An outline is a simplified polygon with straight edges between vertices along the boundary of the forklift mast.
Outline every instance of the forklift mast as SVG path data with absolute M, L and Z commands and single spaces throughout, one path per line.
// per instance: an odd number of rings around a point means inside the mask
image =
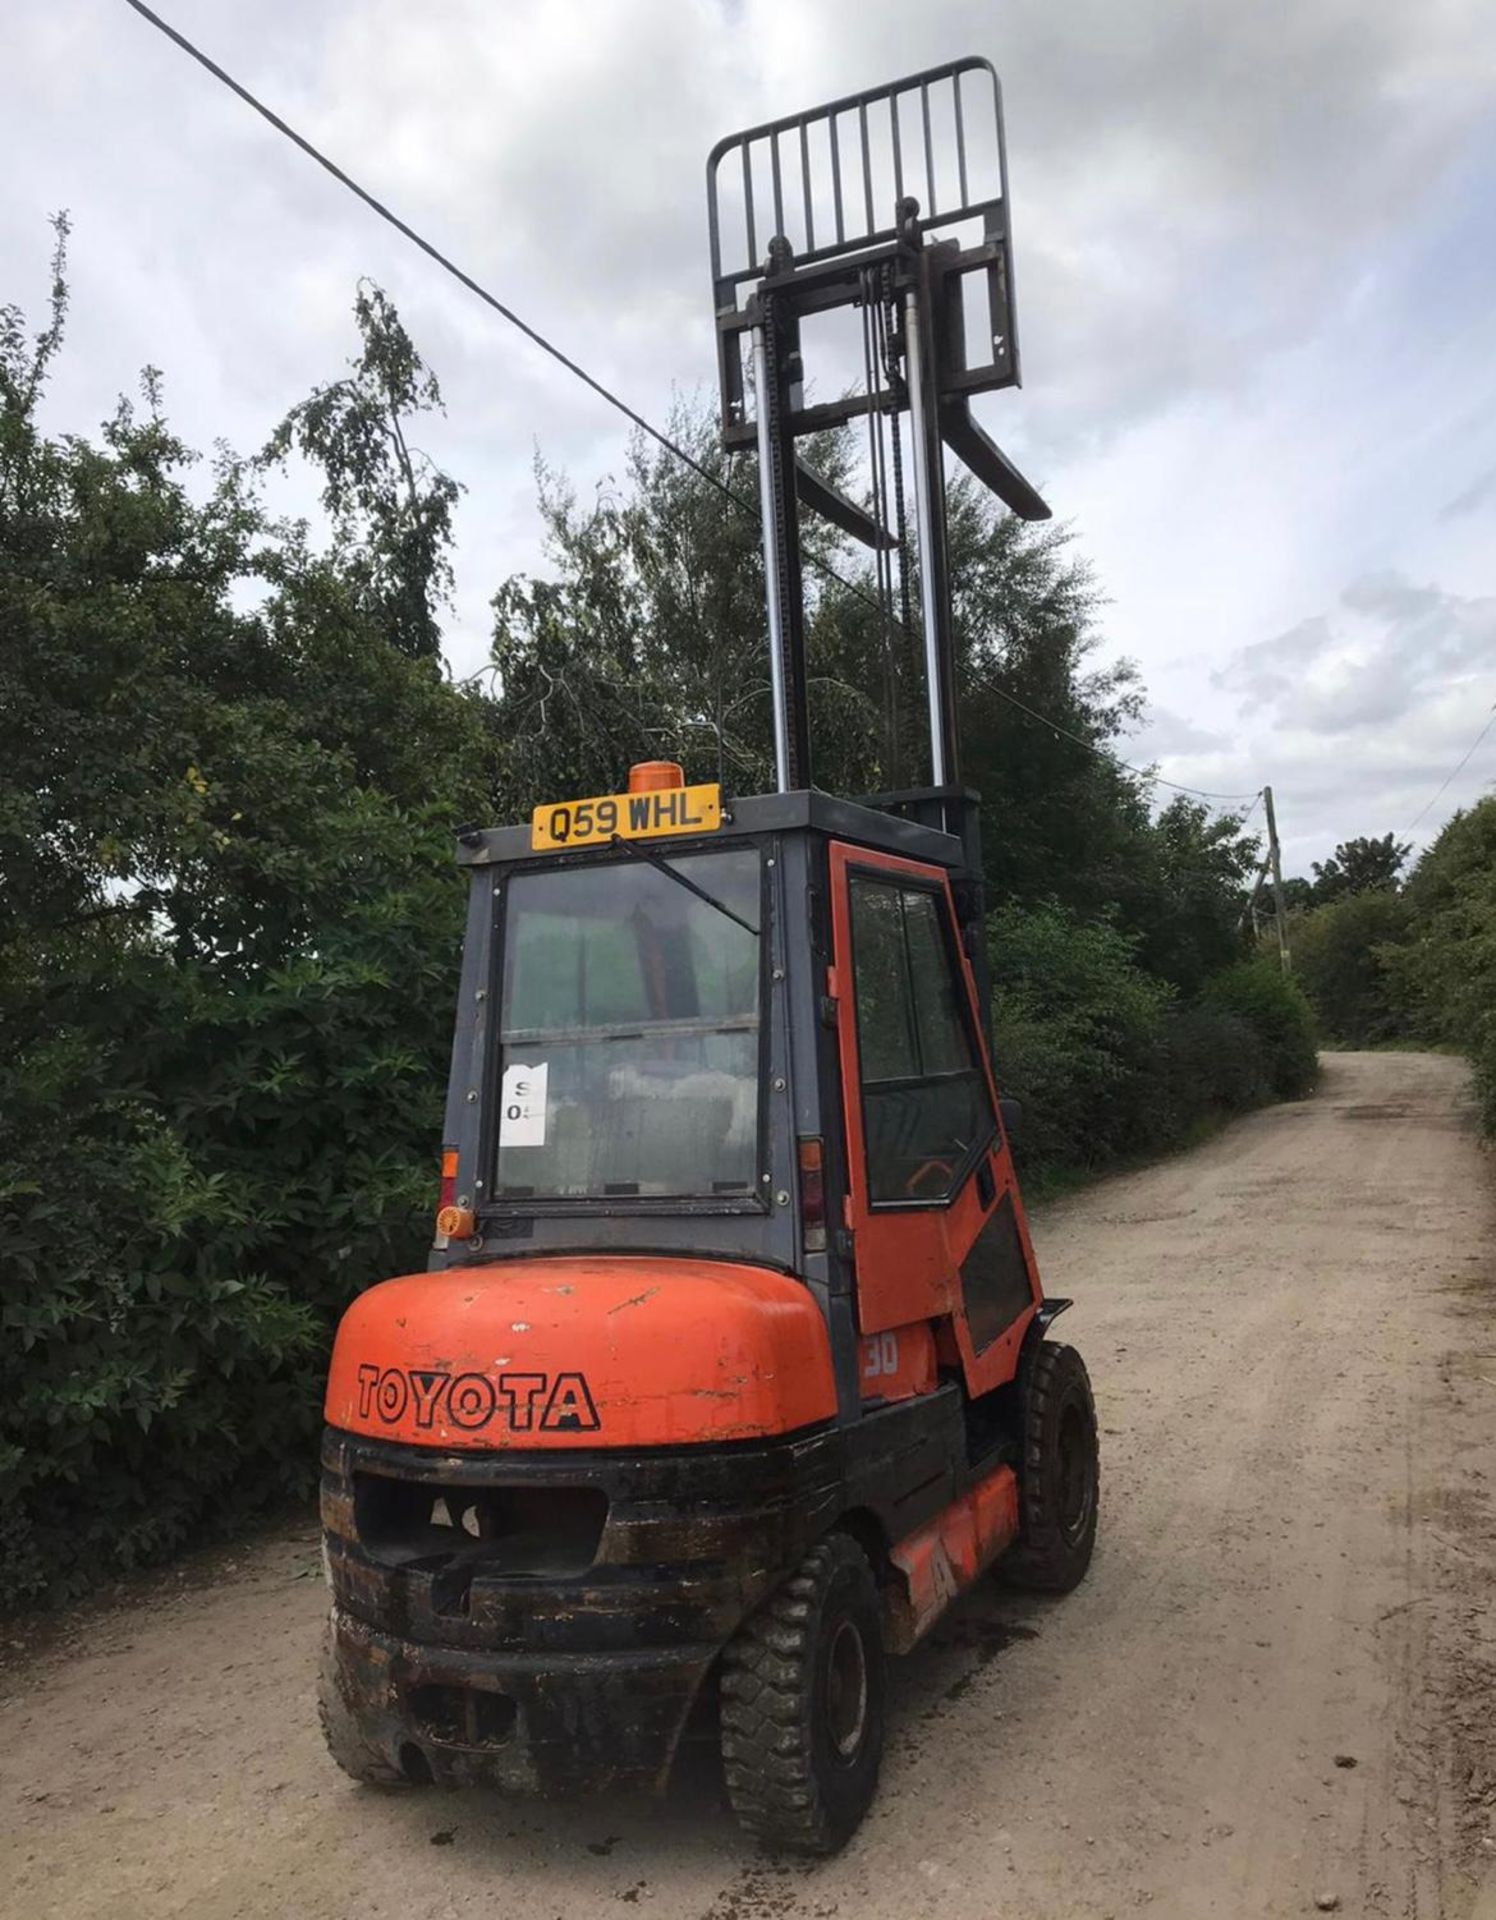
M 990 62 L 968 58 L 731 135 L 718 143 L 708 159 L 708 202 L 724 446 L 757 451 L 764 548 L 776 786 L 780 793 L 812 786 L 800 517 L 802 505 L 874 549 L 884 616 L 913 642 L 909 557 L 903 536 L 901 420 L 907 416 L 918 556 L 918 635 L 928 716 L 929 786 L 873 802 L 963 839 L 978 875 L 974 797 L 961 790 L 943 455 L 945 445 L 1020 518 L 1045 520 L 1050 509 L 971 416 L 972 395 L 1020 384 L 1001 91 Z M 813 403 L 806 398 L 805 323 L 843 309 L 861 311 L 864 346 L 864 390 Z M 874 512 L 849 500 L 798 457 L 797 440 L 860 417 L 869 420 Z M 899 531 L 888 527 L 885 421 L 891 433 Z M 891 552 L 898 550 L 903 615 L 893 611 Z

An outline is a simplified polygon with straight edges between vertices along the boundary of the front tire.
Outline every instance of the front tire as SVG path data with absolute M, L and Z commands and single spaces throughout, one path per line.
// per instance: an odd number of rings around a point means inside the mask
M 334 1632 L 330 1622 L 325 1630 L 318 1679 L 318 1714 L 328 1752 L 339 1768 L 352 1779 L 364 1785 L 394 1790 L 414 1784 L 410 1778 L 366 1740 L 357 1717 L 345 1697 Z
M 1012 1584 L 1042 1592 L 1067 1593 L 1077 1586 L 1090 1566 L 1098 1526 L 1099 1450 L 1094 1401 L 1087 1371 L 1079 1353 L 1069 1345 L 1041 1340 L 1024 1366 L 1019 1383 L 1022 1458 L 1019 1479 L 1020 1530 L 1017 1542 L 998 1564 L 1002 1576 Z
M 833 1534 L 813 1548 L 797 1570 L 742 1627 L 724 1652 L 721 1682 L 721 1744 L 728 1795 L 740 1824 L 770 1848 L 821 1856 L 837 1852 L 858 1826 L 875 1793 L 883 1745 L 886 1675 L 880 1599 L 867 1557 L 850 1535 Z

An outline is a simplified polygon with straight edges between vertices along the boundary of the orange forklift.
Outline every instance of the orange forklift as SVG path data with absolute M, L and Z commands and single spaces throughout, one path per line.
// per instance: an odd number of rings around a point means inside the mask
M 320 1705 L 332 1757 L 364 1783 L 481 1783 L 546 1793 L 665 1783 L 682 1742 L 710 1733 L 740 1822 L 771 1847 L 820 1855 L 844 1843 L 874 1797 L 884 1736 L 886 1672 L 994 1562 L 1015 1583 L 1063 1593 L 1086 1573 L 1097 1528 L 1097 1427 L 1085 1366 L 1047 1331 L 1067 1301 L 1043 1298 L 990 1059 L 977 798 L 959 784 L 945 536 L 944 446 L 1025 518 L 1049 511 L 971 417 L 970 395 L 1019 381 L 1000 93 L 988 63 L 970 59 L 733 136 L 709 157 L 709 209 L 725 442 L 756 450 L 762 505 L 776 791 L 740 799 L 657 761 L 632 768 L 624 793 L 540 805 L 529 824 L 459 835 L 470 892 L 434 1247 L 428 1271 L 378 1284 L 349 1306 L 336 1340 L 326 1398 L 321 1507 L 333 1601 Z M 929 712 L 930 784 L 853 802 L 815 790 L 810 777 L 799 511 L 818 512 L 875 548 L 880 585 L 916 575 L 891 527 L 883 446 L 905 421 L 913 480 L 922 676 Z M 804 392 L 802 322 L 843 308 L 860 316 L 867 351 L 864 390 L 811 405 Z M 875 485 L 871 512 L 840 494 L 796 456 L 799 437 L 860 416 L 868 424 Z

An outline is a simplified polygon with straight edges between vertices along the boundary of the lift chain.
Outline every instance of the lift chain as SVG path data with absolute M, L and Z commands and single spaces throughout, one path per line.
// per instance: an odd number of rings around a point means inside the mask
M 880 276 L 876 267 L 867 267 L 859 274 L 869 446 L 871 509 L 877 536 L 874 555 L 880 628 L 877 637 L 883 667 L 883 713 L 882 784 L 890 789 L 900 786 L 898 669 L 893 588 L 893 563 L 885 544 L 888 534 L 888 478 L 885 442 L 883 378 L 887 355 L 883 334 L 885 315 Z
M 901 592 L 901 621 L 906 632 L 913 632 L 910 587 L 910 563 L 905 495 L 903 479 L 900 413 L 907 400 L 907 386 L 902 373 L 902 332 L 891 264 L 885 262 L 882 269 L 882 296 L 889 321 L 885 323 L 886 361 L 885 374 L 891 398 L 892 467 Z
M 765 562 L 776 567 L 781 615 L 779 640 L 782 682 L 788 712 L 787 769 L 790 790 L 810 784 L 802 729 L 796 717 L 803 714 L 805 697 L 803 648 L 797 644 L 801 587 L 786 531 L 797 526 L 793 511 L 794 476 L 786 471 L 786 437 L 776 429 L 768 435 L 768 472 L 760 480 L 768 490 L 774 527 L 780 531 L 772 558 L 765 556 Z M 764 338 L 766 384 L 776 415 L 785 401 L 781 380 L 780 337 L 774 294 L 763 288 L 758 295 Z M 770 258 L 773 264 L 774 250 L 771 243 Z

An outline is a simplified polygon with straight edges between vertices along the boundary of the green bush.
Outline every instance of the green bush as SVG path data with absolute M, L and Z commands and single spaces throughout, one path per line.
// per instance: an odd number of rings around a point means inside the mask
M 1024 1102 L 1021 1152 L 1031 1166 L 1091 1167 L 1137 1147 L 1148 1082 L 1172 995 L 1169 987 L 1142 972 L 1135 958 L 1136 942 L 1107 924 L 1083 924 L 1052 903 L 1033 910 L 1011 905 L 988 918 L 988 948 L 994 981 L 994 1041 L 997 1072 L 1004 1090 Z
M 1295 976 L 1310 1001 L 1322 1032 L 1347 1046 L 1371 1046 L 1391 1040 L 1407 1032 L 1407 1017 L 1394 973 L 1388 967 L 1389 950 L 1402 942 L 1409 928 L 1410 910 L 1404 898 L 1394 891 L 1352 893 L 1294 919 L 1290 938 Z
M 1458 1046 L 1471 1060 L 1486 1130 L 1496 1133 L 1496 795 L 1454 815 L 1423 855 L 1404 889 L 1410 924 L 1405 942 L 1384 952 L 1383 960 L 1416 1032 L 1425 1040 Z
M 334 510 L 338 536 L 327 554 L 260 509 L 253 466 L 222 452 L 206 485 L 186 485 L 191 456 L 162 423 L 158 376 L 146 376 L 143 407 L 121 405 L 98 441 L 44 436 L 34 415 L 67 300 L 59 253 L 51 326 L 33 342 L 13 308 L 0 307 L 0 1075 L 0 1605 L 65 1598 L 310 1485 L 331 1323 L 361 1286 L 420 1263 L 428 1237 L 464 894 L 451 858 L 453 826 L 488 804 L 495 745 L 478 699 L 452 686 L 430 654 L 441 574 L 442 478 L 374 466 L 355 476 L 370 524 Z M 370 433 L 337 436 L 338 460 L 389 450 L 397 387 L 378 382 Z M 359 401 L 345 383 L 328 407 Z
M 1253 1032 L 1261 1049 L 1268 1089 L 1276 1098 L 1300 1098 L 1310 1090 L 1318 1073 L 1313 1013 L 1303 992 L 1273 957 L 1264 956 L 1238 963 L 1209 981 L 1201 998 L 1206 1009 L 1237 1018 Z
M 30 1127 L 24 1153 L 7 1140 L 8 1182 L 1 1209 L 0 1262 L 7 1275 L 0 1431 L 0 1606 L 88 1589 L 99 1577 L 158 1557 L 216 1508 L 230 1522 L 307 1481 L 287 1467 L 287 1439 L 311 1440 L 307 1406 L 319 1349 L 312 1310 L 262 1273 L 239 1274 L 220 1243 L 244 1231 L 243 1199 L 224 1178 L 204 1173 L 177 1132 L 147 1100 L 85 1096 L 86 1082 L 73 1078 L 65 1101 L 28 1101 L 23 1082 L 44 1080 L 55 1065 L 35 1050 L 6 1088 L 20 1097 L 10 1117 Z
M 1273 981 L 1257 991 L 1250 1007 L 1233 999 L 1232 969 L 1221 1001 L 1180 1006 L 1170 988 L 1140 967 L 1136 941 L 1108 923 L 1085 924 L 1051 903 L 1033 910 L 1011 905 L 988 919 L 988 949 L 994 977 L 994 1044 L 999 1083 L 1025 1106 L 1018 1157 L 1031 1173 L 1099 1167 L 1113 1160 L 1175 1146 L 1207 1117 L 1247 1109 L 1272 1096 L 1285 1071 L 1279 1056 L 1284 1041 L 1266 1012 L 1276 1001 Z M 1289 1006 L 1302 1011 L 1300 999 L 1290 994 Z
M 1273 1097 L 1265 1053 L 1255 1029 L 1239 1016 L 1197 1004 L 1173 1010 L 1165 1027 L 1152 1096 L 1155 1142 L 1160 1147 L 1179 1143 L 1204 1118 L 1212 1114 L 1245 1111 Z
M 84 942 L 72 957 L 66 992 L 43 979 L 0 1000 L 0 1486 L 0 1606 L 87 1590 L 104 1574 L 146 1563 L 204 1530 L 226 1527 L 312 1485 L 328 1340 L 339 1311 L 362 1286 L 425 1261 L 463 901 L 446 833 L 420 830 L 365 796 L 331 833 L 318 953 L 246 977 L 217 961 L 183 965 L 157 950 Z

